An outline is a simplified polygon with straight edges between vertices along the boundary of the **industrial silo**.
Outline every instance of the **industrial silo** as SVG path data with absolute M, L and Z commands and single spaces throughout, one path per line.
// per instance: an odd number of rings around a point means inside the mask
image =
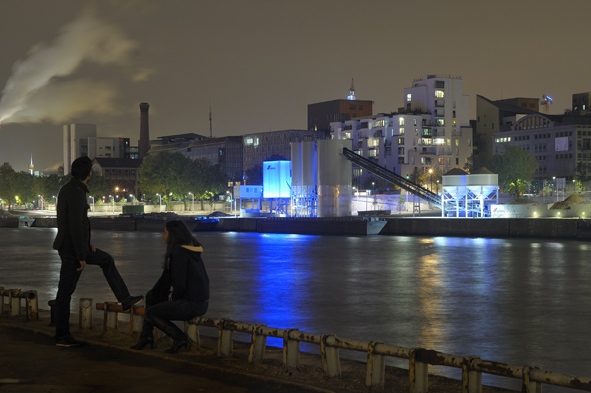
M 352 140 L 317 140 L 318 168 L 318 217 L 341 217 L 351 215 L 351 208 L 350 204 L 352 193 L 352 164 L 342 153 L 343 148 L 352 149 Z
M 292 173 L 292 206 L 296 216 L 303 216 L 307 217 L 316 216 L 317 202 L 317 150 L 316 143 L 312 141 L 305 141 L 301 142 L 291 142 Z

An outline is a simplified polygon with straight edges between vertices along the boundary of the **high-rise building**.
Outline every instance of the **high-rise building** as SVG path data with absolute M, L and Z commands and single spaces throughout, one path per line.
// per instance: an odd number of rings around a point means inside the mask
M 63 126 L 63 133 L 64 175 L 70 174 L 71 164 L 77 157 L 87 156 L 91 159 L 98 158 L 137 158 L 137 154 L 131 146 L 129 138 L 112 137 L 97 137 L 97 129 L 95 124 L 70 124 Z
M 404 89 L 404 106 L 394 113 L 376 115 L 359 119 L 331 123 L 331 135 L 333 139 L 352 139 L 353 151 L 402 176 L 412 176 L 415 180 L 418 175 L 429 173 L 433 175 L 434 185 L 437 177 L 454 168 L 463 168 L 472 152 L 472 130 L 469 119 L 469 97 L 463 94 L 461 77 L 434 75 L 428 75 L 412 82 L 412 86 Z M 367 188 L 375 176 L 354 165 L 353 170 L 354 185 Z
M 71 164 L 76 158 L 84 156 L 89 156 L 89 138 L 93 137 L 96 138 L 96 124 L 69 124 L 63 126 L 63 155 L 64 175 L 69 175 L 71 168 Z

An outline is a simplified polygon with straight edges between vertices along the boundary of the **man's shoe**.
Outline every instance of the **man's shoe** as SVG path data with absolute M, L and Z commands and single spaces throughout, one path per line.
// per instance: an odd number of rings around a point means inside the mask
M 86 343 L 77 340 L 75 339 L 70 335 L 68 335 L 56 340 L 56 346 L 60 347 L 64 347 L 68 348 L 73 347 L 78 347 L 83 345 Z
M 128 311 L 133 306 L 143 301 L 144 297 L 142 296 L 131 296 L 121 303 L 121 304 L 123 311 Z

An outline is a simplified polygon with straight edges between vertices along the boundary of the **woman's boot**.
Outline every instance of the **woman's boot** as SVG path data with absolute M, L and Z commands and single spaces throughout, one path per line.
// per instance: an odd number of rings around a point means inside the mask
M 153 324 L 144 319 L 144 321 L 138 342 L 134 345 L 129 348 L 139 350 L 144 349 L 148 345 L 150 345 L 150 349 L 154 349 L 154 341 L 153 328 L 154 328 Z
M 175 353 L 180 350 L 189 351 L 191 345 L 190 340 L 181 329 L 180 329 L 173 323 L 167 320 L 157 317 L 153 316 L 149 316 L 148 319 L 152 324 L 174 340 L 173 344 L 171 348 L 164 351 L 167 353 Z

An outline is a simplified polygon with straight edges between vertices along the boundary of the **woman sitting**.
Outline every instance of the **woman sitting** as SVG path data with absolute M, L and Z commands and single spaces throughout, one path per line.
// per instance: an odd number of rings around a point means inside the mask
M 153 327 L 158 328 L 174 340 L 172 347 L 164 352 L 169 353 L 175 353 L 182 349 L 188 351 L 190 347 L 190 340 L 184 332 L 171 321 L 175 320 L 186 321 L 205 314 L 208 308 L 209 296 L 209 279 L 201 255 L 203 247 L 191 233 L 184 222 L 175 220 L 166 223 L 163 234 L 164 241 L 167 245 L 163 273 L 154 286 L 146 295 L 146 313 L 141 333 L 137 344 L 130 348 L 140 350 L 149 345 L 152 349 L 154 345 Z

